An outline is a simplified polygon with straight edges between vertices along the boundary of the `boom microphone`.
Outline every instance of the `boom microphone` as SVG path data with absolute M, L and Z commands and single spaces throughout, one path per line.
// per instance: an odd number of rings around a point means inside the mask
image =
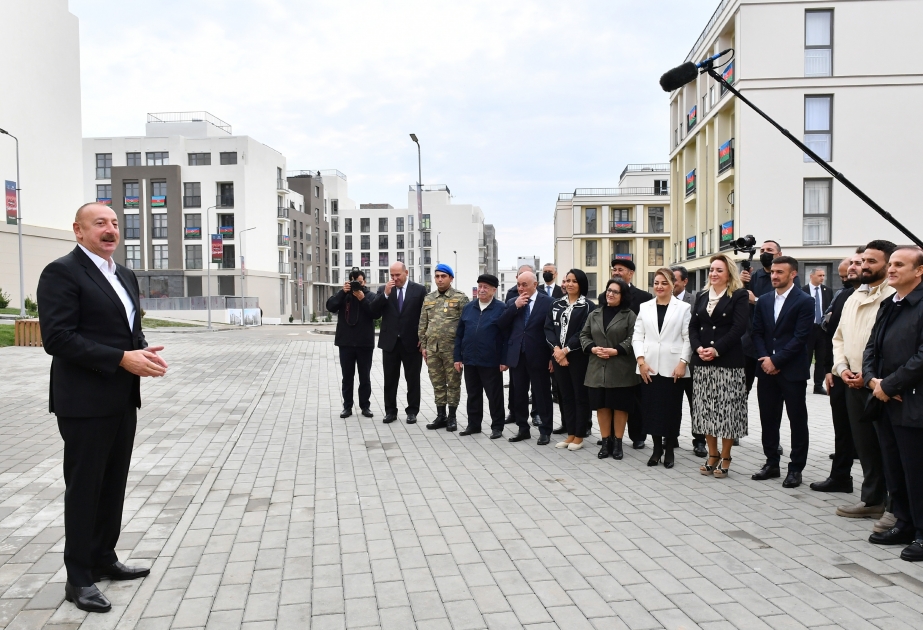
M 687 62 L 664 73 L 660 79 L 660 85 L 665 92 L 671 92 L 695 80 L 698 74 L 699 69 L 708 65 L 720 57 L 730 52 L 733 49 L 726 49 L 698 63 Z

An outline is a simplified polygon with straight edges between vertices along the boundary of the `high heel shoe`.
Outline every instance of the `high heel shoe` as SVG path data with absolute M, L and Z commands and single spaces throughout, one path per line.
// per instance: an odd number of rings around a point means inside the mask
M 647 466 L 652 467 L 658 465 L 663 455 L 663 445 L 661 439 L 654 438 L 654 442 L 652 455 L 648 462 L 647 461 Z
M 623 455 L 622 438 L 613 438 L 610 436 L 608 440 L 610 447 L 611 454 L 614 459 L 619 460 L 623 459 Z
M 665 468 L 670 469 L 674 467 L 674 450 L 672 446 L 665 448 L 664 460 L 663 464 Z
M 713 474 L 715 478 L 727 478 L 729 471 L 729 467 L 723 468 L 719 466 L 715 468 L 715 469 Z M 728 461 L 728 462 L 732 461 L 732 458 L 722 458 L 721 461 Z
M 705 465 L 700 466 L 700 473 L 703 475 L 712 475 L 719 461 L 721 460 L 720 455 L 713 455 L 709 454 Z M 712 459 L 717 460 L 714 465 L 708 465 L 708 462 Z

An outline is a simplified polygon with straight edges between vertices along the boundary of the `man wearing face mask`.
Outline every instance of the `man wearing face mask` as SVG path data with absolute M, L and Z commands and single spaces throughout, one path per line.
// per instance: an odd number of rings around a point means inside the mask
M 743 270 L 740 275 L 742 280 L 749 290 L 750 312 L 750 325 L 752 325 L 755 313 L 755 306 L 761 296 L 773 291 L 770 273 L 773 259 L 782 255 L 781 247 L 775 240 L 766 240 L 761 244 L 759 260 L 762 268 L 755 271 Z M 744 350 L 746 354 L 745 370 L 747 393 L 751 391 L 757 371 L 758 362 L 757 351 L 748 332 L 743 339 Z
M 564 296 L 562 288 L 556 283 L 557 277 L 556 266 L 551 263 L 546 263 L 543 267 L 542 276 L 544 283 L 541 289 L 550 297 L 554 299 L 557 299 Z

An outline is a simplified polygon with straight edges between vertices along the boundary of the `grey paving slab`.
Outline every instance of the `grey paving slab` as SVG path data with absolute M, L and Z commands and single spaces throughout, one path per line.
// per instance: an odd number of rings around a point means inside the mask
M 868 545 L 869 520 L 836 518 L 835 506 L 859 500 L 857 495 L 819 495 L 806 486 L 826 476 L 834 441 L 827 398 L 809 395 L 811 446 L 804 487 L 785 491 L 778 482 L 752 482 L 748 475 L 763 463 L 755 393 L 750 401 L 750 434 L 735 451 L 731 476 L 723 481 L 699 476 L 685 419 L 674 470 L 645 466 L 650 450 L 626 450 L 624 461 L 596 460 L 594 447 L 576 452 L 426 430 L 423 425 L 382 424 L 382 370 L 378 351 L 372 368 L 374 419 L 340 419 L 339 366 L 331 339 L 294 326 L 212 334 L 151 332 L 150 340 L 165 345 L 171 373 L 164 379 L 145 381 L 118 550 L 122 560 L 154 566 L 150 577 L 135 582 L 100 584 L 115 606 L 108 615 L 87 615 L 64 601 L 62 444 L 46 400 L 49 359 L 40 349 L 0 348 L 0 379 L 5 386 L 0 405 L 0 628 L 123 629 L 198 628 L 633 628 L 898 628 L 919 626 L 923 607 L 923 568 L 898 560 L 899 549 Z M 422 421 L 434 417 L 433 393 L 424 370 Z M 858 464 L 852 469 L 857 489 L 862 476 Z M 463 391 L 459 425 L 466 425 Z

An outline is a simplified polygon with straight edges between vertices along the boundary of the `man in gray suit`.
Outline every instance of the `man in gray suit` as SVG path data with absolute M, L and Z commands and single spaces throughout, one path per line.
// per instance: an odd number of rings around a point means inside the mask
M 689 304 L 691 308 L 695 309 L 696 293 L 686 290 L 689 278 L 687 269 L 682 266 L 673 266 L 674 282 L 673 294 L 678 299 Z M 704 434 L 693 434 L 693 439 L 692 443 L 695 455 L 701 457 L 707 456 L 707 450 Z M 692 414 L 693 396 L 693 378 L 682 379 L 682 384 L 689 404 L 690 418 Z

